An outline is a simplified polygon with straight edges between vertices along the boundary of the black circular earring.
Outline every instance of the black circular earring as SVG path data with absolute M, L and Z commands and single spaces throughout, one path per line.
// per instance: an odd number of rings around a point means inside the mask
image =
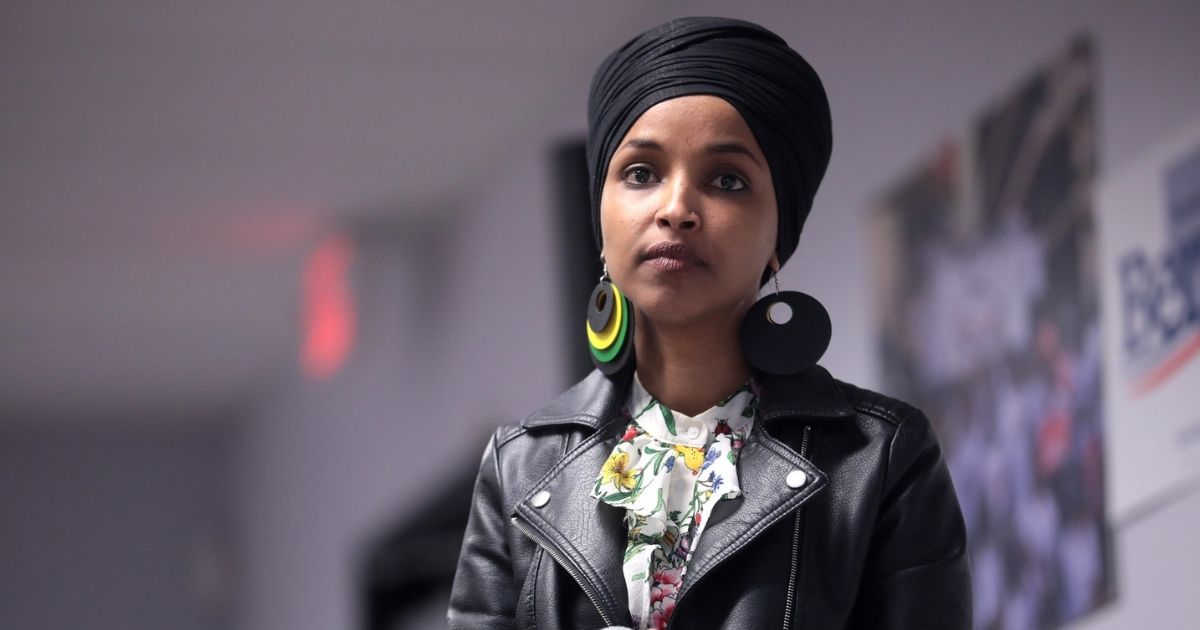
M 831 338 L 832 328 L 828 313 L 821 303 L 809 294 L 793 291 L 780 291 L 777 275 L 773 274 L 775 292 L 756 301 L 747 312 L 741 324 L 740 337 L 743 352 L 750 364 L 759 371 L 774 375 L 795 374 L 815 365 L 827 349 Z
M 632 362 L 634 351 L 634 317 L 632 304 L 611 281 L 605 264 L 602 276 L 593 291 L 589 300 L 587 318 L 587 337 L 589 348 L 589 354 L 597 368 L 606 375 L 614 375 Z

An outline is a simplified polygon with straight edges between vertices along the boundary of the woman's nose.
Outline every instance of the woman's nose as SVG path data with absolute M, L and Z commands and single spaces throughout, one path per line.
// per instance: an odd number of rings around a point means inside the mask
M 659 208 L 656 218 L 656 223 L 661 227 L 684 230 L 698 229 L 700 216 L 696 211 L 696 193 L 688 183 L 680 182 L 666 188 L 668 196 Z

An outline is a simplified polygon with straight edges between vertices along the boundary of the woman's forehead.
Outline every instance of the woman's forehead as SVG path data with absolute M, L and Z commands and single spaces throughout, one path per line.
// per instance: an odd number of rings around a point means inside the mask
M 689 144 L 736 143 L 746 145 L 756 158 L 761 157 L 761 151 L 749 126 L 736 108 L 723 98 L 709 95 L 688 95 L 665 100 L 647 109 L 630 127 L 621 142 L 618 150 L 640 149 L 662 149 Z

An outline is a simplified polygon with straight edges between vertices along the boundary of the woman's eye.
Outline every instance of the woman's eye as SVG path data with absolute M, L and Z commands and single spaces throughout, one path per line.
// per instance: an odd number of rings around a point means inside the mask
M 745 189 L 747 187 L 745 181 L 739 176 L 731 174 L 723 174 L 716 177 L 711 183 L 723 191 L 736 191 Z
M 627 183 L 637 185 L 642 185 L 650 183 L 654 181 L 654 174 L 647 168 L 643 166 L 634 166 L 627 169 L 623 174 L 623 180 Z

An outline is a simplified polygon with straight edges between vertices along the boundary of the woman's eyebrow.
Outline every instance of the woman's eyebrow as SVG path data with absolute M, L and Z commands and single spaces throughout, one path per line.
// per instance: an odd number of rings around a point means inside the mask
M 663 146 L 659 143 L 653 140 L 636 138 L 633 138 L 626 141 L 622 148 L 648 149 L 652 150 L 663 151 Z
M 726 153 L 741 154 L 747 156 L 757 165 L 761 166 L 758 160 L 753 153 L 745 145 L 734 142 L 732 143 L 720 143 L 711 145 L 706 148 L 707 152 L 713 154 L 728 154 Z

